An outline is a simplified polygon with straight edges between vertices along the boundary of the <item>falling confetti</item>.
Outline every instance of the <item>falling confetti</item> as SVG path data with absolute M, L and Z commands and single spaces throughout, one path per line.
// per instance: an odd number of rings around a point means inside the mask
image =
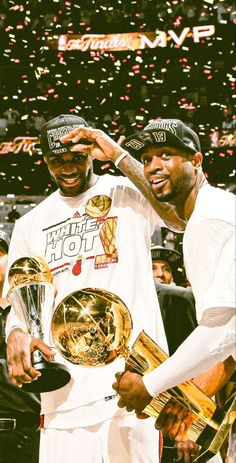
M 93 1 L 84 0 L 80 2 L 57 0 L 24 0 L 1 2 L 0 10 L 1 62 L 1 88 L 2 104 L 0 120 L 1 165 L 0 172 L 6 193 L 46 194 L 53 188 L 39 153 L 30 148 L 30 137 L 37 138 L 43 123 L 50 118 L 62 113 L 72 112 L 86 118 L 91 126 L 101 128 L 116 140 L 144 127 L 149 119 L 165 117 L 180 118 L 199 133 L 203 149 L 206 174 L 213 183 L 232 181 L 235 138 L 236 120 L 233 115 L 235 89 L 234 46 L 235 9 L 233 1 L 221 1 L 207 0 L 197 3 L 180 0 L 155 2 L 135 0 L 131 2 L 120 0 L 115 4 L 112 0 Z M 67 37 L 95 34 L 143 34 L 151 32 L 158 34 L 167 42 L 164 46 L 136 49 L 132 46 L 122 51 L 105 50 L 65 51 Z M 209 25 L 215 26 L 215 33 L 195 41 L 196 32 Z M 109 162 L 106 166 L 94 163 L 98 173 L 110 172 L 117 174 L 117 170 Z M 51 44 L 56 42 L 61 37 L 60 49 L 52 48 Z M 25 142 L 17 141 L 17 137 L 23 138 Z

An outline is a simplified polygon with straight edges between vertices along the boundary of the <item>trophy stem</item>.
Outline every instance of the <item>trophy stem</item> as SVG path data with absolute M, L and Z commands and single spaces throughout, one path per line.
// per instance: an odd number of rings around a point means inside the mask
M 32 363 L 34 367 L 35 365 L 36 364 L 42 362 L 44 358 L 42 353 L 38 350 L 34 351 L 31 355 L 32 359 Z
M 130 354 L 130 351 L 128 347 L 129 346 L 123 345 L 120 351 L 120 352 L 119 356 L 124 358 L 126 360 Z

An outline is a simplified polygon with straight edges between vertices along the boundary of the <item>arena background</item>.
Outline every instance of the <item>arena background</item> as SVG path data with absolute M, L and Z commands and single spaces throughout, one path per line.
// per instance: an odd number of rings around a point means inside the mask
M 159 117 L 180 118 L 199 134 L 204 156 L 204 170 L 210 183 L 234 191 L 235 163 L 234 155 L 235 145 L 236 119 L 234 113 L 235 89 L 235 56 L 234 49 L 236 13 L 233 1 L 209 0 L 202 1 L 186 0 L 165 1 L 139 0 L 130 1 L 122 0 L 83 0 L 79 1 L 59 0 L 32 0 L 26 1 L 0 0 L 0 93 L 1 97 L 0 120 L 0 228 L 11 233 L 15 218 L 26 213 L 54 189 L 53 185 L 40 155 L 34 148 L 41 127 L 45 121 L 57 115 L 70 112 L 86 118 L 91 126 L 102 129 L 116 140 L 122 135 L 127 135 L 145 126 L 150 119 Z M 118 173 L 113 164 L 95 162 L 96 173 Z M 174 247 L 178 247 L 180 241 L 172 237 Z

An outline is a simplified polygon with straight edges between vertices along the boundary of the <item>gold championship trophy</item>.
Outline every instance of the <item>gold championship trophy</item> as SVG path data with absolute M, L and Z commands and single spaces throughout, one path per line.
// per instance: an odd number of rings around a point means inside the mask
M 43 340 L 43 330 L 42 317 L 50 317 L 54 303 L 56 291 L 53 285 L 50 270 L 42 258 L 23 257 L 16 260 L 10 268 L 8 277 L 9 279 L 10 289 L 7 295 L 7 300 L 11 305 L 19 319 L 27 325 L 28 332 L 32 335 Z M 32 355 L 32 363 L 34 368 L 42 374 L 37 380 L 22 385 L 22 389 L 29 392 L 46 392 L 58 389 L 66 385 L 69 381 L 71 376 L 67 367 L 59 363 L 53 362 L 47 362 L 40 351 L 36 350 Z
M 129 352 L 128 345 L 132 328 L 132 320 L 128 309 L 121 299 L 113 293 L 98 288 L 87 288 L 74 292 L 67 296 L 55 309 L 52 320 L 52 334 L 56 348 L 67 360 L 75 364 L 88 367 L 103 366 L 110 363 L 118 357 L 124 357 L 129 367 L 142 375 L 151 371 L 168 358 L 162 350 L 143 330 L 140 334 Z M 205 463 L 218 452 L 235 418 L 235 399 L 226 413 L 221 411 L 212 400 L 207 397 L 191 380 L 170 389 L 154 398 L 144 411 L 147 415 L 157 418 L 165 406 L 174 401 L 186 408 L 186 412 L 191 412 L 191 418 L 186 437 L 200 445 L 202 451 L 199 457 L 195 460 L 199 463 Z

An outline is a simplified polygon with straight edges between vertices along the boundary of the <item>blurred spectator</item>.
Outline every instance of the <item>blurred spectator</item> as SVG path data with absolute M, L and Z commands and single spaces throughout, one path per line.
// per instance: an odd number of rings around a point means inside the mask
M 8 222 L 13 223 L 18 219 L 20 218 L 20 213 L 17 211 L 17 207 L 14 203 L 12 206 L 12 210 L 9 212 L 7 218 L 8 216 Z
M 7 256 L 10 240 L 8 236 L 4 231 L 0 231 L 0 304 L 1 308 L 3 305 L 2 294 L 3 286 L 7 264 Z
M 39 114 L 35 116 L 34 121 L 34 127 L 37 132 L 40 132 L 42 127 L 46 122 L 46 120 L 42 114 Z
M 3 29 L 5 25 L 6 15 L 5 13 L 0 13 L 0 29 Z
M 3 113 L 0 113 L 0 135 L 1 137 L 5 137 L 7 134 L 8 121 L 6 117 L 5 117 Z
M 20 114 L 16 109 L 10 108 L 4 112 L 4 116 L 7 118 L 8 124 L 9 126 L 17 124 L 16 123 L 18 119 L 19 121 L 20 115 Z
M 221 2 L 223 1 L 218 1 L 215 6 L 217 7 L 217 20 L 219 23 L 227 21 L 230 19 L 230 11 L 231 9 L 227 1 Z
M 162 283 L 170 285 L 175 285 L 174 278 L 179 268 L 182 264 L 182 256 L 178 251 L 170 249 L 157 245 L 158 246 L 152 246 L 151 249 L 152 261 L 153 275 L 155 283 Z
M 197 10 L 197 6 L 192 2 L 190 2 L 186 4 L 184 8 L 185 12 L 185 14 L 188 20 L 189 20 L 189 24 L 193 24 L 195 19 L 196 19 Z

